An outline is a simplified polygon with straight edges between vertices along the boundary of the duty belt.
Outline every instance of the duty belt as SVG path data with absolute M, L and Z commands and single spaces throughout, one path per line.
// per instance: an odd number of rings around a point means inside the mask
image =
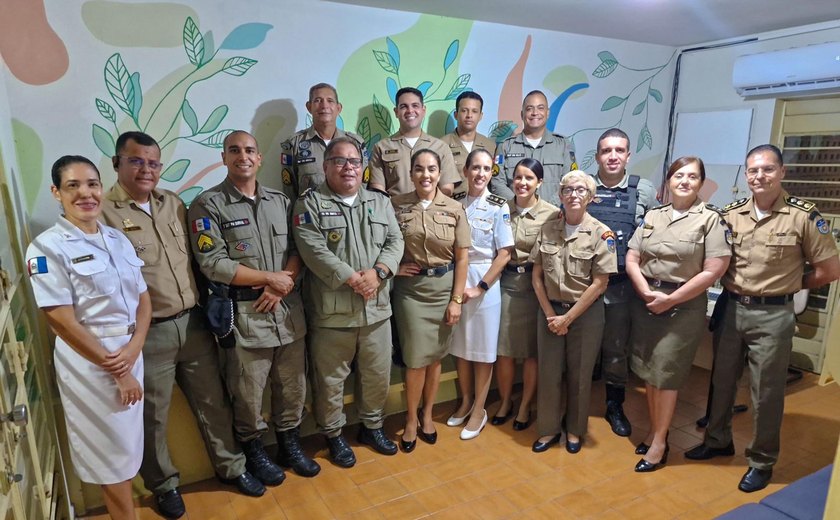
M 608 286 L 614 285 L 623 282 L 628 279 L 627 273 L 617 273 L 610 276 L 608 280 Z
M 175 320 L 180 318 L 189 313 L 193 309 L 191 308 L 185 309 L 173 315 L 166 317 L 153 317 L 151 320 L 151 324 L 157 324 L 161 323 Z
M 256 300 L 263 294 L 263 289 L 254 289 L 250 287 L 240 286 L 229 286 L 229 297 L 235 301 L 249 301 Z
M 450 264 L 442 266 L 431 268 L 421 268 L 419 275 L 430 276 L 434 276 L 439 277 L 444 275 L 448 272 L 454 270 L 455 264 L 451 262 Z
M 99 326 L 87 326 L 86 328 L 95 336 L 100 338 L 130 335 L 134 333 L 136 328 L 135 322 L 127 325 Z
M 533 263 L 528 263 L 519 265 L 507 264 L 505 267 L 505 271 L 510 272 L 518 273 L 520 274 L 533 271 Z
M 645 277 L 650 287 L 653 287 L 666 289 L 675 290 L 684 285 L 684 282 L 670 282 L 652 278 Z
M 793 300 L 793 294 L 774 296 L 760 296 L 740 295 L 729 291 L 729 297 L 742 304 L 747 305 L 785 305 Z

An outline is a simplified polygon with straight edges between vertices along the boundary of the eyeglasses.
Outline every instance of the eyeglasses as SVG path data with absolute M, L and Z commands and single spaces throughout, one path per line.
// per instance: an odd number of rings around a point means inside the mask
M 124 159 L 135 169 L 139 170 L 146 166 L 153 171 L 158 171 L 162 168 L 163 164 L 161 162 L 153 160 L 147 161 L 138 157 L 129 157 L 120 155 L 119 157 Z
M 585 195 L 589 194 L 589 190 L 584 187 L 563 187 L 560 191 L 563 196 L 569 196 L 573 194 L 573 193 L 581 197 L 585 196 Z
M 775 173 L 778 169 L 778 167 L 774 165 L 769 166 L 753 168 L 748 168 L 746 171 L 747 176 L 754 177 L 760 173 L 767 175 L 771 175 Z
M 334 162 L 336 166 L 340 167 L 344 167 L 348 162 L 352 168 L 358 168 L 362 165 L 362 160 L 358 158 L 336 157 L 332 157 L 325 160 Z

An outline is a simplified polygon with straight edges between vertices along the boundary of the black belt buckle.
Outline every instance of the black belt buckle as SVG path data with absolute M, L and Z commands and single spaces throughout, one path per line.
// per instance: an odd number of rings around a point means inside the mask
M 426 271 L 426 275 L 429 276 L 436 276 L 437 274 L 437 268 L 428 268 Z

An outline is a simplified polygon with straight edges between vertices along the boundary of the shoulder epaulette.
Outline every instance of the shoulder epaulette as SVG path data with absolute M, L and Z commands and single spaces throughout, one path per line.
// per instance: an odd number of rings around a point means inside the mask
M 347 131 L 345 131 L 345 134 L 349 137 L 355 140 L 360 144 L 363 145 L 365 144 L 365 140 L 359 135 L 355 133 Z
M 368 186 L 366 189 L 371 192 L 374 192 L 385 196 L 386 197 L 390 198 L 390 195 L 385 191 L 381 190 L 377 188 L 372 188 Z
M 784 198 L 787 205 L 797 208 L 804 211 L 808 212 L 815 208 L 815 203 L 800 198 L 789 196 Z
M 450 197 L 454 200 L 460 200 L 465 198 L 467 194 L 466 192 L 461 192 L 454 194 Z
M 716 206 L 712 204 L 709 203 L 705 205 L 706 208 L 719 214 L 722 215 L 724 214 L 724 211 Z
M 671 206 L 671 203 L 666 203 L 668 204 L 665 204 L 651 208 L 649 211 L 653 211 L 663 209 L 668 207 Z
M 506 204 L 507 200 L 500 196 L 493 194 L 489 194 L 486 199 L 490 204 L 501 207 L 502 206 Z
M 746 204 L 749 200 L 749 198 L 742 198 L 727 205 L 723 208 L 724 212 L 740 207 Z
M 301 193 L 300 192 L 299 198 L 305 197 L 311 194 L 314 194 L 314 191 L 312 187 L 309 187 Z
M 567 138 L 563 135 L 558 133 L 552 132 L 552 136 L 553 134 L 554 136 L 565 140 Z

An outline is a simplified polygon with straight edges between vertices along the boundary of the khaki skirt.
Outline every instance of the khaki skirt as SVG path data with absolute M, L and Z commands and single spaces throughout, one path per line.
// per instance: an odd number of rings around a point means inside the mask
M 404 363 L 409 368 L 422 368 L 442 359 L 446 354 L 450 344 L 452 328 L 445 324 L 445 312 L 450 300 L 454 274 L 453 270 L 440 277 L 419 275 L 407 277 L 401 276 L 394 277 L 394 289 L 392 297 L 392 304 L 398 337 Z
M 519 359 L 532 358 L 537 358 L 537 334 L 538 328 L 537 317 L 539 310 L 539 304 L 532 286 L 532 272 L 518 273 L 503 271 L 500 282 L 501 296 L 501 309 L 500 328 L 497 352 L 499 356 L 505 356 Z
M 631 369 L 642 379 L 653 386 L 662 389 L 676 390 L 682 387 L 689 373 L 706 324 L 705 319 L 707 300 L 705 291 L 693 299 L 678 305 L 659 315 L 649 312 L 641 298 L 635 296 L 631 302 L 632 340 Z

